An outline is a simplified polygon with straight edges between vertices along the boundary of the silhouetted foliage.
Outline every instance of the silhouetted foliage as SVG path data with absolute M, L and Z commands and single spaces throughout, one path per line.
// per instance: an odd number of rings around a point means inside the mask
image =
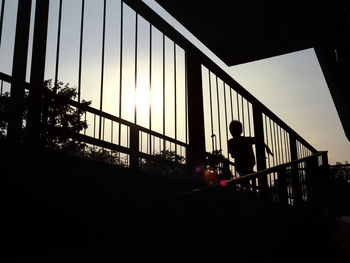
M 84 156 L 94 160 L 101 161 L 111 164 L 118 165 L 126 167 L 128 166 L 128 159 L 126 155 L 122 156 L 119 152 L 108 150 L 107 149 L 95 146 L 86 146 L 85 152 Z
M 8 92 L 6 92 L 0 95 L 0 136 L 3 137 L 4 137 L 6 132 L 8 120 L 10 98 Z
M 185 157 L 178 154 L 174 151 L 168 150 L 163 150 L 153 155 L 153 158 L 149 159 L 150 160 L 141 159 L 139 164 L 140 170 L 155 173 L 166 176 L 178 176 L 185 173 Z
M 46 94 L 45 95 L 45 103 L 47 106 L 47 110 L 43 115 L 49 127 L 59 128 L 59 132 L 55 133 L 51 133 L 50 130 L 46 131 L 46 145 L 49 147 L 62 150 L 68 153 L 86 157 L 92 159 L 118 165 L 127 166 L 127 158 L 119 155 L 120 153 L 96 146 L 90 145 L 71 139 L 70 134 L 79 133 L 88 127 L 86 120 L 82 120 L 82 117 L 85 113 L 84 107 L 90 106 L 91 101 L 82 100 L 80 103 L 81 107 L 78 109 L 70 105 L 69 101 L 75 99 L 78 94 L 75 88 L 70 87 L 68 83 L 64 85 L 61 81 L 53 85 L 51 79 L 44 82 Z
M 222 151 L 216 150 L 214 150 L 211 154 L 207 156 L 206 161 L 207 165 L 211 168 L 215 170 L 215 171 L 224 178 L 221 179 L 229 179 L 233 177 L 231 170 L 230 172 L 228 161 L 221 152 Z
M 69 83 L 63 85 L 62 81 L 52 85 L 52 80 L 48 80 L 44 82 L 45 90 L 45 95 L 44 104 L 45 106 L 43 116 L 43 123 L 47 122 L 48 126 L 59 128 L 63 131 L 59 133 L 50 133 L 50 131 L 46 131 L 46 142 L 47 146 L 55 148 L 65 149 L 69 151 L 72 150 L 78 151 L 85 147 L 85 145 L 72 141 L 69 137 L 69 133 L 78 133 L 87 128 L 88 126 L 85 120 L 81 120 L 81 118 L 85 112 L 85 111 L 74 107 L 69 104 L 69 100 L 74 100 L 78 94 L 75 88 L 69 87 Z M 87 101 L 83 100 L 81 103 L 82 108 L 91 104 L 91 101 Z
M 350 164 L 347 162 L 344 164 L 340 162 L 336 162 L 336 164 L 335 166 L 331 166 L 332 176 L 333 180 L 337 181 L 338 182 L 350 184 Z
M 86 111 L 84 108 L 90 105 L 91 101 L 81 100 L 79 109 L 71 105 L 70 101 L 75 100 L 78 95 L 77 89 L 61 82 L 53 83 L 51 79 L 44 81 L 44 90 L 41 120 L 42 124 L 41 139 L 44 146 L 71 154 L 116 165 L 120 165 L 126 167 L 128 166 L 128 156 L 118 152 L 82 142 L 74 139 L 74 134 L 78 134 L 88 128 L 87 121 L 82 118 Z M 174 151 L 166 150 L 153 155 L 153 158 L 149 160 L 140 159 L 140 169 L 149 172 L 155 172 L 170 176 L 175 176 L 184 173 L 185 157 L 179 155 Z M 7 126 L 9 116 L 10 94 L 7 92 L 0 95 L 0 137 L 6 138 Z M 24 103 L 28 103 L 29 92 L 25 92 Z M 23 113 L 23 122 L 25 123 L 27 112 L 27 106 Z M 24 133 L 26 128 L 23 128 Z
M 7 131 L 8 123 L 10 116 L 10 94 L 9 92 L 5 92 L 0 95 L 0 139 L 5 139 Z M 24 100 L 24 110 L 22 114 L 22 120 L 23 120 L 22 124 L 22 128 L 25 128 L 25 122 L 27 114 L 28 93 L 26 90 Z

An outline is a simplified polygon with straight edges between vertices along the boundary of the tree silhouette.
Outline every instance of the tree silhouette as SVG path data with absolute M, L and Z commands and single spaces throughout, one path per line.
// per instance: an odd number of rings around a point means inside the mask
M 76 88 L 70 87 L 68 82 L 65 86 L 62 82 L 58 82 L 52 85 L 52 79 L 44 81 L 44 104 L 42 120 L 43 123 L 47 123 L 48 128 L 59 128 L 60 132 L 56 133 L 50 132 L 50 129 L 44 130 L 44 138 L 46 138 L 45 144 L 49 147 L 63 149 L 68 151 L 73 150 L 78 150 L 86 146 L 73 140 L 68 136 L 72 133 L 78 133 L 87 128 L 88 126 L 86 120 L 81 120 L 81 118 L 85 112 L 84 107 L 89 106 L 91 101 L 82 100 L 80 110 L 68 104 L 70 100 L 74 100 L 78 95 Z
M 0 136 L 1 138 L 5 138 L 7 128 L 8 118 L 9 112 L 8 112 L 10 100 L 9 94 L 10 93 L 6 92 L 0 95 Z
M 229 164 L 227 159 L 225 157 L 220 150 L 214 150 L 213 152 L 206 157 L 206 163 L 208 167 L 216 171 L 216 173 L 220 175 L 222 179 L 230 179 L 234 176 L 233 175 L 229 168 Z
M 158 153 L 155 153 L 152 158 L 148 160 L 140 159 L 139 165 L 141 170 L 148 172 L 155 173 L 166 176 L 179 176 L 185 174 L 185 167 L 184 169 L 185 161 L 185 157 L 178 155 L 175 151 L 167 150 L 163 150 Z
M 43 81 L 43 102 L 41 118 L 42 127 L 41 134 L 41 141 L 44 146 L 53 149 L 95 160 L 102 161 L 111 164 L 128 167 L 128 159 L 127 155 L 122 155 L 118 152 L 94 145 L 91 145 L 74 139 L 74 134 L 78 134 L 88 127 L 87 120 L 81 120 L 91 102 L 83 100 L 80 103 L 79 108 L 72 106 L 71 101 L 76 99 L 78 95 L 76 88 L 62 82 L 53 83 L 51 79 Z M 141 158 L 139 162 L 140 170 L 155 173 L 160 173 L 167 176 L 177 176 L 185 173 L 185 157 L 179 155 L 174 151 L 168 150 L 164 150 L 158 153 L 153 154 L 152 158 L 146 160 Z M 6 138 L 7 126 L 9 116 L 10 94 L 7 92 L 0 95 L 0 134 L 1 138 Z M 26 105 L 23 114 L 23 122 L 26 122 L 27 111 L 28 107 Z M 26 92 L 24 98 L 25 106 L 28 102 L 29 92 Z M 27 127 L 23 126 L 24 134 Z

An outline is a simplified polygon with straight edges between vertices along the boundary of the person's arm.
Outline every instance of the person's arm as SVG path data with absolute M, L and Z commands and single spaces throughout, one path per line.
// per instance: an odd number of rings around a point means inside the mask
M 267 153 L 273 156 L 274 156 L 271 150 L 268 146 L 269 145 L 266 145 L 265 143 L 263 144 L 266 149 Z M 253 144 L 256 144 L 257 143 L 256 138 L 257 137 L 248 137 L 250 138 L 250 142 Z

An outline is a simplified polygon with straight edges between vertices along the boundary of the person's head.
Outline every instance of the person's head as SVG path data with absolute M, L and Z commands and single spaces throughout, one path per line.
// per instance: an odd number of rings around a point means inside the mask
M 235 120 L 231 122 L 229 126 L 230 133 L 231 133 L 233 137 L 238 136 L 242 133 L 243 129 L 242 131 L 242 123 L 236 120 Z

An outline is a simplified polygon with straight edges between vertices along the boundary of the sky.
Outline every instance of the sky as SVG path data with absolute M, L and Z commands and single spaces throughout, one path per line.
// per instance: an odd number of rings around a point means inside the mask
M 191 41 L 247 90 L 252 94 L 297 132 L 319 151 L 328 151 L 328 157 L 331 164 L 338 162 L 350 162 L 350 142 L 346 137 L 330 93 L 316 56 L 314 49 L 309 49 L 230 67 L 229 67 L 197 39 L 178 22 L 153 0 L 142 0 L 158 13 L 174 27 Z
M 328 150 L 330 163 L 350 161 L 350 144 L 345 135 L 329 91 L 313 49 L 306 50 L 231 67 L 224 63 L 153 0 L 143 0 L 169 23 L 192 42 L 239 83 L 318 150 Z M 152 27 L 152 96 L 149 91 L 149 78 L 150 74 L 149 63 L 150 56 L 149 33 L 149 25 L 142 17 L 138 17 L 138 38 L 137 67 L 135 67 L 135 12 L 125 6 L 124 11 L 124 29 L 123 51 L 122 96 L 123 106 L 122 117 L 130 121 L 134 121 L 134 101 L 137 101 L 137 123 L 148 128 L 149 113 L 148 104 L 152 100 L 152 130 L 162 133 L 165 126 L 165 134 L 171 137 L 175 135 L 174 122 L 176 118 L 176 137 L 182 141 L 186 141 L 184 89 L 185 85 L 184 62 L 184 51 L 166 37 L 165 42 L 165 82 L 166 86 L 165 93 L 166 117 L 164 126 L 162 112 L 162 89 L 163 81 L 161 72 L 162 62 L 162 34 L 156 29 Z M 103 0 L 86 0 L 82 60 L 82 98 L 93 101 L 92 106 L 99 109 L 101 78 L 101 65 Z M 118 116 L 120 58 L 118 37 L 120 33 L 120 0 L 107 0 L 105 52 L 104 65 L 104 75 L 103 110 Z M 62 27 L 58 79 L 73 86 L 78 86 L 80 18 L 81 1 L 73 1 L 63 0 Z M 0 72 L 11 74 L 12 55 L 14 33 L 16 1 L 6 1 L 6 5 L 0 55 Z M 57 34 L 58 10 L 58 1 L 51 1 L 50 8 L 45 79 L 54 78 Z M 137 92 L 135 97 L 135 68 L 137 72 Z M 176 70 L 174 70 L 174 51 L 176 55 Z M 177 92 L 177 100 L 172 99 Z M 219 83 L 221 90 L 224 84 Z M 29 62 L 31 56 L 29 51 Z

